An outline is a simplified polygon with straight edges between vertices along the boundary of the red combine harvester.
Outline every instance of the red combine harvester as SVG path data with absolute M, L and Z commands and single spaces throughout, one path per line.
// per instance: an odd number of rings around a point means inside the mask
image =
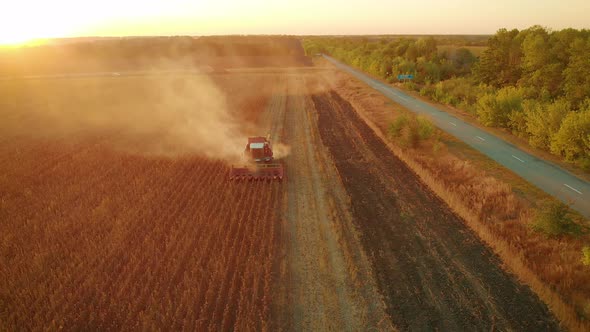
M 269 137 L 249 137 L 248 142 L 244 151 L 244 156 L 248 163 L 248 165 L 241 167 L 236 167 L 232 166 L 230 173 L 229 180 L 231 181 L 250 180 L 265 180 L 269 181 L 274 180 L 282 181 L 284 174 L 283 165 L 279 163 L 274 163 L 273 153 Z

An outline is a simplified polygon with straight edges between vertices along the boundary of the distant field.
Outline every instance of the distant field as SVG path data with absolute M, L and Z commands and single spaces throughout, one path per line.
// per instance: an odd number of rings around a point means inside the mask
M 77 42 L 42 45 L 34 47 L 13 48 L 7 49 L 0 48 L 0 76 L 11 76 L 104 71 L 133 71 L 151 69 L 167 70 L 182 69 L 192 69 L 196 66 L 211 66 L 216 68 L 307 66 L 311 63 L 305 56 L 297 38 L 283 36 L 269 37 L 256 36 L 206 37 L 196 38 L 185 36 L 167 37 L 110 39 L 84 40 Z

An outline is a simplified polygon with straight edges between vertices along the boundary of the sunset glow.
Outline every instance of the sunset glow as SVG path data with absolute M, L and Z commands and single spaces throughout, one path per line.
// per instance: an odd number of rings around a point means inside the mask
M 0 44 L 19 44 L 38 38 L 93 36 L 164 35 L 275 34 L 491 34 L 501 27 L 522 28 L 537 24 L 554 29 L 569 28 L 590 28 L 586 15 L 590 10 L 590 2 L 585 0 L 571 0 L 566 7 L 561 1 L 547 0 L 535 1 L 531 0 L 515 1 L 502 0 L 494 2 L 482 1 L 450 0 L 446 1 L 426 0 L 417 2 L 372 0 L 357 3 L 353 6 L 336 1 L 320 1 L 302 0 L 297 2 L 260 0 L 244 1 L 233 0 L 199 1 L 172 0 L 168 1 L 120 1 L 108 0 L 95 2 L 60 0 L 46 1 L 23 0 L 4 5 L 0 17 Z

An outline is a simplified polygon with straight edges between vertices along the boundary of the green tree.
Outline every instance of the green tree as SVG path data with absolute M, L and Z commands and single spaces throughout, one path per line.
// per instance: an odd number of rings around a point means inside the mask
M 525 108 L 526 124 L 526 131 L 529 135 L 529 141 L 532 146 L 538 147 L 544 149 L 549 149 L 551 143 L 551 139 L 559 130 L 564 119 L 571 110 L 571 105 L 567 100 L 561 99 L 549 104 L 543 104 L 532 102 L 527 103 Z
M 530 88 L 534 93 L 532 97 L 538 97 L 545 94 L 551 97 L 556 96 L 560 91 L 563 79 L 562 73 L 566 63 L 561 63 L 557 57 L 553 54 L 550 45 L 550 37 L 548 32 L 542 27 L 536 26 L 520 32 L 525 36 L 522 45 L 523 56 L 521 65 L 522 69 L 522 77 L 519 81 L 519 86 Z
M 415 119 L 417 120 L 418 128 L 418 135 L 421 140 L 426 140 L 432 137 L 435 131 L 435 128 L 432 122 L 427 118 L 422 116 L 419 116 Z
M 566 96 L 574 105 L 578 105 L 582 101 L 590 96 L 590 37 L 586 38 L 587 39 L 578 38 L 573 41 L 569 50 L 571 55 L 567 67 L 564 72 L 565 80 L 564 88 Z
M 418 74 L 415 80 L 418 83 L 424 83 L 422 82 L 431 83 L 435 83 L 440 81 L 441 77 L 441 71 L 439 66 L 431 61 L 426 60 L 424 57 L 418 59 L 416 67 Z
M 563 156 L 566 160 L 572 162 L 581 159 L 590 158 L 590 100 L 586 100 L 583 106 L 584 108 L 578 112 L 569 112 L 563 121 L 558 131 L 552 138 L 550 148 L 551 152 L 557 155 Z
M 577 38 L 583 38 L 583 31 L 578 30 L 570 28 L 552 32 L 550 36 L 550 40 L 549 44 L 551 48 L 551 52 L 554 56 L 557 61 L 563 64 L 567 64 L 569 62 L 570 54 L 570 47 L 573 41 Z
M 418 49 L 416 48 L 415 43 L 411 43 L 407 48 L 406 52 L 405 53 L 405 58 L 410 61 L 415 62 L 417 58 L 419 55 Z
M 523 111 L 514 111 L 509 114 L 508 128 L 510 128 L 511 132 L 519 137 L 528 138 L 526 113 Z M 527 103 L 527 100 L 523 101 L 523 105 Z
M 389 136 L 393 139 L 398 137 L 400 133 L 402 128 L 408 123 L 409 119 L 409 117 L 405 115 L 402 115 L 398 117 L 392 122 L 391 122 L 388 128 L 388 132 Z
M 519 32 L 515 29 L 509 31 L 505 29 L 500 29 L 496 34 L 489 39 L 488 44 L 488 48 L 480 55 L 480 60 L 474 68 L 474 75 L 480 82 L 493 85 L 497 87 L 509 84 L 515 84 L 520 77 L 520 62 L 521 54 L 520 41 L 516 38 Z
M 548 44 L 549 35 L 545 29 L 537 26 L 528 29 L 521 32 L 521 33 L 526 36 L 522 43 L 522 50 L 523 54 L 521 66 L 523 70 L 523 74 L 529 74 L 538 70 L 550 62 L 550 56 Z
M 416 52 L 418 57 L 423 57 L 429 60 L 431 60 L 436 56 L 437 52 L 437 45 L 436 40 L 432 37 L 427 37 L 425 38 L 419 38 L 415 43 Z
M 568 234 L 571 235 L 578 235 L 582 233 L 582 229 L 580 225 L 576 224 L 570 216 L 567 205 L 560 202 L 549 202 L 538 212 L 531 226 L 535 231 L 543 233 L 548 236 L 556 236 Z
M 522 91 L 511 86 L 499 90 L 495 93 L 488 93 L 479 98 L 477 102 L 477 110 L 478 118 L 485 126 L 496 126 L 508 128 L 512 112 L 521 112 L 523 99 Z
M 477 57 L 467 48 L 458 48 L 452 57 L 452 64 L 456 67 L 458 72 L 462 74 L 469 73 L 473 64 L 477 61 Z

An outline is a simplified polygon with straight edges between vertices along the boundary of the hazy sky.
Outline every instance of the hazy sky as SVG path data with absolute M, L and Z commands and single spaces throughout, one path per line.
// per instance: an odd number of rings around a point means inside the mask
M 6 0 L 0 12 L 0 43 L 15 42 L 33 38 L 85 36 L 164 35 L 188 34 L 193 35 L 230 34 L 490 34 L 501 28 L 524 28 L 537 24 L 557 30 L 566 27 L 581 28 L 590 28 L 590 0 L 421 0 L 388 1 L 382 0 L 344 1 L 328 0 L 299 0 L 295 1 L 275 0 L 217 0 L 213 1 L 191 0 L 101 0 L 97 1 L 45 0 Z

